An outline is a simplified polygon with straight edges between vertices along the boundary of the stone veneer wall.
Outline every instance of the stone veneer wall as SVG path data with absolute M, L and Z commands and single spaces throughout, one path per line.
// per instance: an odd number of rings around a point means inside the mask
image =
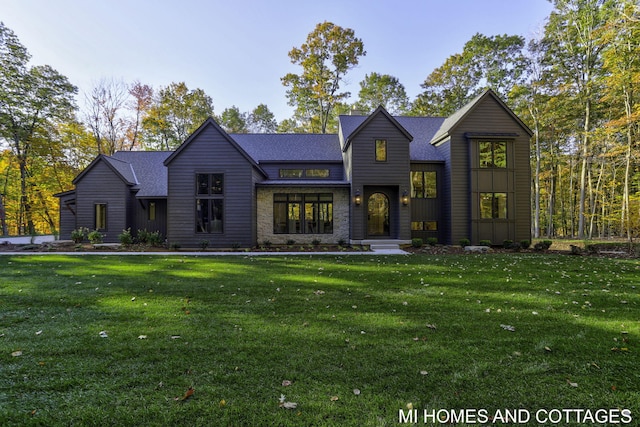
M 314 239 L 318 239 L 322 244 L 335 244 L 342 240 L 349 242 L 349 206 L 350 197 L 348 188 L 277 188 L 259 187 L 257 190 L 257 240 L 259 245 L 265 241 L 269 241 L 273 244 L 286 244 L 288 240 L 293 240 L 298 244 L 310 244 Z M 273 234 L 273 195 L 276 193 L 333 193 L 333 234 Z

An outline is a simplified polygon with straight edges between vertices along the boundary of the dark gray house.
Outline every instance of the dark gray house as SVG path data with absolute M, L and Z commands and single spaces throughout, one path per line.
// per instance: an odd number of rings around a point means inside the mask
M 275 244 L 288 242 L 307 243 L 317 239 L 324 243 L 349 242 L 355 244 L 388 241 L 407 243 L 414 237 L 436 237 L 440 243 L 455 243 L 464 238 L 501 243 L 505 240 L 519 241 L 530 238 L 530 129 L 491 91 L 486 91 L 448 118 L 426 117 L 394 117 L 381 107 L 368 116 L 354 115 L 339 117 L 339 134 L 228 134 L 210 117 L 174 152 L 119 152 L 111 156 L 100 155 L 73 180 L 76 189 L 60 194 L 60 228 L 63 239 L 78 227 L 101 230 L 105 235 L 105 241 L 116 241 L 123 229 L 159 231 L 171 242 L 186 247 L 196 247 L 206 240 L 211 247 L 250 247 L 267 240 Z

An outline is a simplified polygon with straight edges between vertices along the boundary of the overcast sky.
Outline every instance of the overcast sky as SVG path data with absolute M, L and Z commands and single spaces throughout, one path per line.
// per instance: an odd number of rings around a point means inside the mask
M 403 84 L 412 100 L 421 92 L 420 85 L 432 70 L 441 65 L 449 55 L 461 52 L 463 46 L 475 33 L 521 35 L 528 38 L 539 32 L 553 6 L 546 0 L 345 0 L 223 0 L 0 0 L 0 20 L 15 33 L 32 56 L 32 65 L 51 65 L 80 89 L 79 101 L 100 78 L 112 78 L 130 83 L 136 80 L 157 88 L 183 80 L 190 89 L 201 88 L 212 98 L 216 115 L 235 104 L 244 113 L 265 102 L 279 121 L 291 116 L 292 108 L 288 106 L 280 78 L 289 72 L 301 72 L 290 61 L 288 54 L 292 47 L 301 45 L 317 23 L 325 21 L 353 30 L 363 41 L 367 55 L 361 59 L 359 66 L 348 74 L 348 88 L 354 101 L 365 74 L 373 72 L 394 75 Z

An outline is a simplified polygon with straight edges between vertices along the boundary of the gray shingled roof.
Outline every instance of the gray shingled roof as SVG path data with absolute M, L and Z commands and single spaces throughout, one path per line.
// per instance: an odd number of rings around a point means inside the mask
M 114 153 L 109 159 L 130 165 L 137 178 L 136 182 L 138 190 L 136 194 L 136 198 L 148 198 L 167 197 L 168 192 L 167 187 L 168 180 L 167 169 L 162 162 L 173 152 L 165 151 L 122 151 Z
M 122 177 L 129 185 L 134 185 L 138 183 L 135 173 L 132 168 L 131 164 L 125 161 L 115 158 L 107 156 L 103 156 L 104 160 L 108 162 Z
M 342 161 L 342 155 L 337 134 L 231 134 L 231 136 L 242 148 L 250 156 L 258 163 L 262 161 Z
M 414 161 L 442 161 L 444 158 L 437 148 L 430 144 L 431 140 L 446 119 L 441 117 L 420 117 L 394 116 L 394 119 L 408 132 L 412 135 L 414 139 L 410 144 L 410 159 Z M 344 139 L 346 140 L 369 116 L 340 116 L 340 123 Z

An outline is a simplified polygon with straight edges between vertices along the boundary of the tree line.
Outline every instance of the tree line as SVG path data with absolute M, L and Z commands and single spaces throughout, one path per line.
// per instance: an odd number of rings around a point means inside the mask
M 182 81 L 157 89 L 143 83 L 101 79 L 83 96 L 78 108 L 78 89 L 51 66 L 29 66 L 29 53 L 10 29 L 0 23 L 0 183 L 0 232 L 5 235 L 57 231 L 57 201 L 52 195 L 68 189 L 73 177 L 98 154 L 111 154 L 119 150 L 173 150 L 210 115 L 229 133 L 266 132 L 320 133 L 337 132 L 337 117 L 354 109 L 365 115 L 382 105 L 394 115 L 448 116 L 489 87 L 499 94 L 532 130 L 532 236 L 566 236 L 582 238 L 622 236 L 630 239 L 640 233 L 640 171 L 638 165 L 638 117 L 640 113 L 640 13 L 636 0 L 552 0 L 553 9 L 540 33 L 528 39 L 518 35 L 474 35 L 458 53 L 454 53 L 424 79 L 421 93 L 411 101 L 402 83 L 392 75 L 370 72 L 365 77 L 354 102 L 345 87 L 345 78 L 367 52 L 354 30 L 327 22 L 319 23 L 300 46 L 289 51 L 289 60 L 300 68 L 298 73 L 290 73 L 280 78 L 294 114 L 278 123 L 265 103 L 245 113 L 232 105 L 216 115 L 212 99 L 201 89 L 191 89 Z

